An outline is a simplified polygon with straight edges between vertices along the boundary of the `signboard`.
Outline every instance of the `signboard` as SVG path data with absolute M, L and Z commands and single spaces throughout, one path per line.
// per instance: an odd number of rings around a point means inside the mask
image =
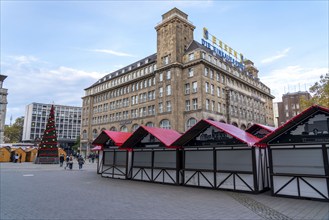
M 232 65 L 239 68 L 244 69 L 243 61 L 244 59 L 243 54 L 237 52 L 217 38 L 209 33 L 207 28 L 203 28 L 203 38 L 201 41 L 203 46 L 204 46 L 210 49 L 225 60 L 226 61 L 232 63 Z M 210 41 L 210 37 L 211 35 L 211 39 Z

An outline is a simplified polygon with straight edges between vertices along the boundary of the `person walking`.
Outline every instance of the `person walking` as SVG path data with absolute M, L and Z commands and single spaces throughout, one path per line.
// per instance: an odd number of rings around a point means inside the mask
M 77 160 L 78 160 L 79 168 L 80 169 L 82 169 L 83 163 L 84 165 L 84 160 L 82 156 L 80 155 Z
M 73 157 L 74 156 L 70 155 L 68 165 L 69 163 L 69 169 L 72 170 L 73 168 Z
M 59 159 L 60 161 L 60 167 L 62 167 L 64 162 L 64 154 L 61 154 Z
M 14 162 L 17 163 L 18 159 L 19 159 L 19 155 L 17 154 L 16 153 Z
M 66 159 L 66 166 L 63 168 L 65 169 L 69 167 L 69 160 L 70 158 L 67 154 Z

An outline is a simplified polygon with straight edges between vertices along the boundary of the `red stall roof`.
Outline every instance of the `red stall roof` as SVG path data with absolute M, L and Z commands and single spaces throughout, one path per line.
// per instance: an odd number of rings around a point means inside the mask
M 276 130 L 262 138 L 256 145 L 261 146 L 267 146 L 267 143 L 271 141 L 273 139 L 279 136 L 289 130 L 293 127 L 297 125 L 302 121 L 306 119 L 319 112 L 323 112 L 324 113 L 329 114 L 329 108 L 322 107 L 317 105 L 313 105 L 291 119 L 284 124 L 277 128 Z
M 134 148 L 138 142 L 139 143 L 147 134 L 151 134 L 167 147 L 170 147 L 173 142 L 178 139 L 181 135 L 181 134 L 174 130 L 158 128 L 154 127 L 140 126 L 131 136 L 131 137 L 127 139 L 121 147 L 122 148 Z
M 128 132 L 121 132 L 115 131 L 103 130 L 99 136 L 92 142 L 92 145 L 99 145 L 103 146 L 110 138 L 115 144 L 115 146 L 121 146 L 132 134 Z
M 171 145 L 176 146 L 182 146 L 184 145 L 197 136 L 207 128 L 210 126 L 213 126 L 221 130 L 248 145 L 249 146 L 254 146 L 254 144 L 260 140 L 256 137 L 232 125 L 220 122 L 209 120 L 200 120 L 200 121 L 187 131 L 177 140 Z
M 268 132 L 272 132 L 277 128 L 269 126 L 268 126 L 261 124 L 253 124 L 250 128 L 246 129 L 246 132 L 251 133 L 256 130 L 259 129 L 264 129 L 268 131 Z

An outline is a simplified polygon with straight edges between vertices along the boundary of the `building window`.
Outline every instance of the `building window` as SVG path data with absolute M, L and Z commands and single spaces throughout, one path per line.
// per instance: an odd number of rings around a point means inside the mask
M 95 139 L 97 137 L 98 133 L 96 129 L 94 129 L 93 132 L 93 139 Z
M 161 121 L 160 124 L 160 128 L 167 129 L 171 129 L 170 121 L 166 119 L 165 119 Z
M 166 104 L 167 112 L 170 112 L 171 110 L 171 101 L 167 101 Z
M 221 110 L 221 103 L 218 103 L 218 111 L 220 114 Z
M 193 108 L 193 110 L 197 110 L 198 108 L 198 102 L 197 98 L 196 98 L 192 100 Z
M 195 93 L 197 92 L 197 82 L 192 82 L 192 92 Z
M 121 127 L 120 130 L 122 132 L 128 132 L 128 129 L 125 125 Z
M 167 96 L 171 95 L 171 85 L 167 85 L 166 88 L 166 94 Z
M 159 103 L 159 113 L 163 113 L 163 103 L 161 103 L 163 102 Z
M 220 97 L 220 90 L 221 92 L 220 88 L 221 87 L 217 87 L 217 96 Z
M 159 90 L 159 97 L 163 97 L 163 87 L 160 87 Z
M 190 53 L 189 56 L 189 61 L 194 60 L 194 53 Z
M 169 80 L 171 79 L 171 71 L 169 69 L 166 74 L 166 79 Z
M 194 118 L 191 118 L 187 120 L 186 126 L 186 130 L 187 130 L 193 127 L 197 122 L 198 121 Z
M 215 111 L 215 101 L 212 101 L 211 110 L 211 111 Z
M 165 65 L 169 64 L 169 56 L 165 56 L 163 59 L 163 64 Z
M 150 127 L 154 127 L 154 123 L 153 122 L 149 122 L 145 124 L 145 126 Z
M 132 131 L 136 131 L 139 127 L 139 125 L 138 124 L 134 124 L 132 127 Z
M 87 131 L 85 129 L 82 134 L 82 139 L 87 139 Z
M 211 84 L 210 91 L 211 95 L 214 95 L 214 86 L 215 85 Z
M 163 73 L 159 73 L 159 81 L 162 82 L 163 80 Z
M 186 100 L 185 103 L 185 109 L 186 111 L 190 111 L 190 100 Z
M 209 106 L 210 102 L 209 99 L 206 99 L 206 110 L 209 110 Z
M 193 77 L 194 75 L 194 69 L 193 68 L 189 68 L 188 71 L 188 77 Z
M 207 81 L 205 84 L 205 92 L 208 93 L 209 93 L 209 83 Z
M 210 69 L 206 68 L 204 70 L 204 76 L 206 76 L 207 78 L 208 74 L 209 70 Z
M 190 94 L 190 84 L 188 83 L 186 84 L 185 85 L 185 94 Z

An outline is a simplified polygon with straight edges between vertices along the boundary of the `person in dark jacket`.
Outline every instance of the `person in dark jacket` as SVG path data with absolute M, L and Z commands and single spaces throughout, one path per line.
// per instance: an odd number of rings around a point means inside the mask
M 60 163 L 60 167 L 64 166 L 63 165 L 64 159 L 64 154 L 61 154 L 59 159 Z
M 84 165 L 84 160 L 82 156 L 80 154 L 78 158 L 77 161 L 78 159 L 79 169 L 82 169 L 83 163 Z

